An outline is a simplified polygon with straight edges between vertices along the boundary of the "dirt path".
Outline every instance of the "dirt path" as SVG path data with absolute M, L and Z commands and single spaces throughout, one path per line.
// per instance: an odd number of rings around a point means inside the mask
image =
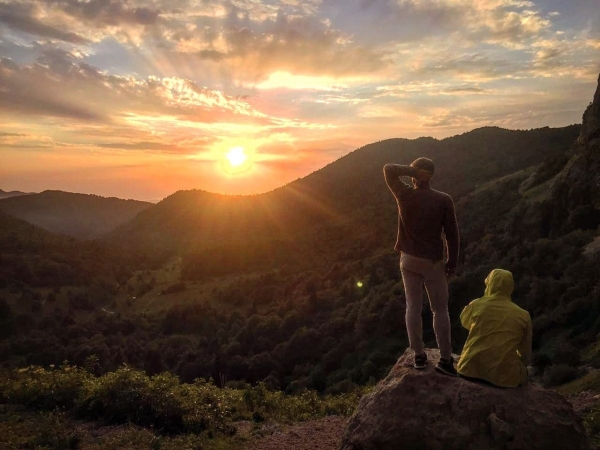
M 322 419 L 296 423 L 287 426 L 281 425 L 266 425 L 262 430 L 263 436 L 256 436 L 245 446 L 244 450 L 339 450 L 341 440 L 347 418 L 335 416 L 329 416 Z

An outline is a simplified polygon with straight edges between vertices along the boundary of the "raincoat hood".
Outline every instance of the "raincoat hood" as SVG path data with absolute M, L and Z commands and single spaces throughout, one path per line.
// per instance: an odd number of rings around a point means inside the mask
M 506 270 L 500 269 L 493 269 L 485 280 L 486 287 L 484 295 L 485 297 L 494 296 L 499 296 L 510 297 L 514 289 L 514 282 L 512 273 Z

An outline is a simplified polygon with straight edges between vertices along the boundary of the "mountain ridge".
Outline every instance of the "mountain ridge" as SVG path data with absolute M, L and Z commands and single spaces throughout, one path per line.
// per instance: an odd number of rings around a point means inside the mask
M 152 203 L 135 200 L 126 200 L 113 197 L 104 197 L 92 194 L 83 194 L 54 190 L 46 190 L 40 193 L 31 194 L 0 199 L 0 210 L 6 213 L 52 232 L 72 236 L 81 239 L 91 239 L 99 237 L 134 217 L 137 213 L 150 206 Z
M 388 237 L 395 227 L 395 204 L 385 184 L 381 171 L 386 162 L 396 162 L 408 164 L 418 156 L 432 157 L 436 163 L 436 175 L 433 182 L 434 188 L 449 192 L 457 200 L 481 183 L 542 162 L 549 155 L 564 154 L 578 135 L 580 126 L 573 125 L 563 128 L 546 128 L 530 130 L 507 130 L 495 127 L 488 127 L 441 140 L 430 138 L 407 139 L 393 138 L 370 144 L 355 150 L 305 177 L 269 192 L 250 196 L 229 196 L 201 190 L 187 190 L 177 191 L 141 213 L 129 222 L 120 226 L 105 237 L 106 241 L 137 251 L 152 249 L 163 255 L 204 249 L 216 244 L 270 238 L 286 239 L 298 235 L 305 235 L 316 226 L 340 226 L 349 221 L 366 226 L 365 217 L 374 222 L 378 234 Z M 377 245 L 384 246 L 382 239 Z
M 0 190 L 0 199 L 14 197 L 16 196 L 29 195 L 34 193 L 29 193 L 18 191 L 5 191 L 1 189 Z

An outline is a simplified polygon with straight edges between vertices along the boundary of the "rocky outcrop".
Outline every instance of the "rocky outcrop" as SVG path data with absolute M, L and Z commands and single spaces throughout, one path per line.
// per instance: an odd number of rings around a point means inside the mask
M 382 450 L 423 449 L 466 450 L 503 449 L 508 450 L 589 449 L 589 442 L 580 417 L 576 415 L 570 403 L 555 392 L 532 385 L 515 389 L 503 389 L 437 373 L 433 368 L 439 357 L 439 351 L 426 349 L 429 359 L 427 370 L 419 371 L 412 367 L 413 359 L 412 353 L 409 349 L 399 359 L 387 377 L 378 384 L 373 392 L 363 397 L 356 412 L 349 420 L 345 430 L 341 446 L 342 450 Z
M 587 108 L 583 115 L 583 119 L 579 137 L 572 147 L 570 153 L 570 159 L 562 171 L 554 178 L 553 199 L 562 200 L 560 196 L 568 195 L 568 202 L 561 202 L 571 211 L 583 205 L 588 207 L 587 214 L 593 214 L 593 209 L 600 210 L 600 76 L 593 101 Z M 592 223 L 589 228 L 594 228 Z
M 568 152 L 562 155 L 549 156 L 528 179 L 519 186 L 522 193 L 544 182 L 545 188 L 537 187 L 535 196 L 529 195 L 524 204 L 527 211 L 522 220 L 525 229 L 530 229 L 531 237 L 554 237 L 564 235 L 576 229 L 595 230 L 600 226 L 600 78 L 593 98 L 583 115 L 579 136 Z
M 584 113 L 582 125 L 578 142 L 584 144 L 600 138 L 600 76 L 599 76 L 597 89 L 594 96 L 593 100 Z

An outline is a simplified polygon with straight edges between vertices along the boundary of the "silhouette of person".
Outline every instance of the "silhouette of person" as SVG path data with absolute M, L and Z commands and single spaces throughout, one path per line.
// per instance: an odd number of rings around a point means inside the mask
M 400 252 L 400 268 L 404 284 L 406 300 L 406 311 L 405 320 L 410 346 L 415 353 L 414 368 L 421 369 L 426 367 L 427 360 L 422 337 L 422 287 L 425 283 L 433 316 L 433 325 L 441 358 L 435 369 L 444 373 L 456 376 L 451 350 L 451 332 L 448 308 L 448 290 L 447 277 L 454 274 L 457 264 L 459 248 L 459 232 L 453 200 L 448 194 L 432 189 L 429 183 L 434 173 L 434 165 L 432 160 L 422 157 L 412 162 L 409 166 L 394 164 L 386 164 L 383 169 L 385 180 L 397 202 L 398 210 L 398 233 L 395 249 Z M 402 181 L 401 176 L 412 176 L 412 186 Z M 447 262 L 444 263 L 444 250 L 446 246 Z
M 485 381 L 500 387 L 515 387 L 525 384 L 528 376 L 527 367 L 530 358 L 532 345 L 532 325 L 529 313 L 512 302 L 511 295 L 514 288 L 513 274 L 507 270 L 495 269 L 490 272 L 485 281 L 486 286 L 484 296 L 471 302 L 463 310 L 460 317 L 462 326 L 470 331 L 456 369 L 460 375 Z

